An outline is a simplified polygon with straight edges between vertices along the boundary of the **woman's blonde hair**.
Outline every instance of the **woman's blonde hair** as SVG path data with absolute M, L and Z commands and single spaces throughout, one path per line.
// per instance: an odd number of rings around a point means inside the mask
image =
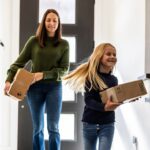
M 115 48 L 112 44 L 108 43 L 103 43 L 99 45 L 94 49 L 94 50 L 87 62 L 82 64 L 73 71 L 71 72 L 67 75 L 63 77 L 63 80 L 66 80 L 66 84 L 68 84 L 70 88 L 74 90 L 77 94 L 77 92 L 82 92 L 83 94 L 86 85 L 85 84 L 87 79 L 90 82 L 91 86 L 89 89 L 90 90 L 92 88 L 96 89 L 100 89 L 102 90 L 106 88 L 107 88 L 107 86 L 99 76 L 98 73 L 98 71 L 100 67 L 101 59 L 104 53 L 104 50 L 106 46 L 110 46 L 114 48 Z

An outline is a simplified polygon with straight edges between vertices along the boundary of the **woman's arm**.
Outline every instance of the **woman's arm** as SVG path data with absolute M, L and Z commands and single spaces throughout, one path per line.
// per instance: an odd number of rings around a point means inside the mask
M 23 68 L 27 62 L 31 59 L 31 54 L 32 42 L 34 38 L 32 37 L 30 37 L 28 41 L 26 43 L 24 47 L 16 60 L 10 67 L 7 72 L 7 76 L 8 75 L 6 79 L 6 81 L 10 82 L 10 83 L 12 82 L 14 77 L 16 73 L 19 68 Z

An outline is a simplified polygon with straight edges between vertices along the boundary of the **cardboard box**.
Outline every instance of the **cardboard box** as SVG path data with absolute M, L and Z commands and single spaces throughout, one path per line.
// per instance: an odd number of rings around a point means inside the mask
M 115 86 L 106 90 L 102 92 L 100 92 L 100 95 L 103 103 L 106 103 L 107 100 L 111 98 L 112 98 L 112 101 L 117 102 L 123 102 L 128 100 L 129 101 L 133 100 L 134 99 L 142 96 L 146 94 L 147 94 L 147 93 L 143 80 L 136 80 L 138 81 L 134 81 L 118 85 L 119 86 Z
M 9 95 L 17 100 L 23 100 L 25 98 L 27 91 L 29 88 L 34 79 L 34 75 L 26 70 L 24 69 L 18 69 L 18 70 L 14 78 L 14 80 L 11 85 L 10 90 L 9 88 L 8 95 Z

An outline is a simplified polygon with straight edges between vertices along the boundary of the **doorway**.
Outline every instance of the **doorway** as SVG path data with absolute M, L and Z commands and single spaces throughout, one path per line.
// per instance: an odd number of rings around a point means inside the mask
M 57 4 L 52 0 L 47 1 L 49 4 L 44 3 L 44 2 L 44 0 L 39 1 L 35 0 L 32 1 L 28 0 L 21 0 L 20 3 L 20 49 L 23 47 L 26 41 L 31 35 L 35 34 L 40 18 L 40 13 L 46 9 L 46 6 L 54 6 L 59 4 L 59 7 L 64 5 L 67 10 L 67 3 L 72 9 L 73 13 L 71 17 L 71 23 L 64 20 L 69 18 L 70 13 L 66 13 L 62 11 L 65 9 L 58 10 L 61 19 L 63 32 L 63 38 L 65 38 L 69 41 L 70 47 L 70 70 L 72 70 L 81 63 L 88 58 L 92 51 L 94 46 L 94 0 L 79 0 L 66 0 L 62 1 L 60 0 L 54 1 L 58 3 Z M 66 123 L 65 126 L 67 126 L 68 124 L 67 131 L 63 131 L 64 127 L 60 127 L 60 131 L 62 139 L 61 144 L 61 150 L 65 150 L 69 149 L 74 150 L 81 150 L 83 145 L 82 142 L 82 125 L 81 121 L 82 113 L 84 105 L 83 96 L 80 94 L 75 94 L 64 86 L 63 97 L 63 105 L 60 124 Z M 30 113 L 25 99 L 24 101 L 19 103 L 18 110 L 19 110 L 18 121 L 18 150 L 23 150 L 32 149 L 32 126 Z M 46 147 L 49 145 L 45 136 Z M 62 2 L 66 2 L 66 4 L 61 4 Z M 64 13 L 64 17 L 60 15 Z M 66 136 L 67 133 L 71 133 L 70 134 Z M 43 8 L 42 6 L 41 6 L 43 2 Z

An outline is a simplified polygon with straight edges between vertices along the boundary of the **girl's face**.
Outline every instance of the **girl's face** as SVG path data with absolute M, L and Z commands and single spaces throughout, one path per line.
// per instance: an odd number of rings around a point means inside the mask
M 115 48 L 109 45 L 107 46 L 105 46 L 104 51 L 104 53 L 101 59 L 101 66 L 100 70 L 101 68 L 105 71 L 111 72 L 110 71 L 112 70 L 115 65 L 117 61 L 116 54 L 116 52 Z
M 46 16 L 45 23 L 45 27 L 47 31 L 49 36 L 53 37 L 54 36 L 56 31 L 58 27 L 59 22 L 58 17 L 56 14 L 51 12 L 52 13 L 50 13 Z

